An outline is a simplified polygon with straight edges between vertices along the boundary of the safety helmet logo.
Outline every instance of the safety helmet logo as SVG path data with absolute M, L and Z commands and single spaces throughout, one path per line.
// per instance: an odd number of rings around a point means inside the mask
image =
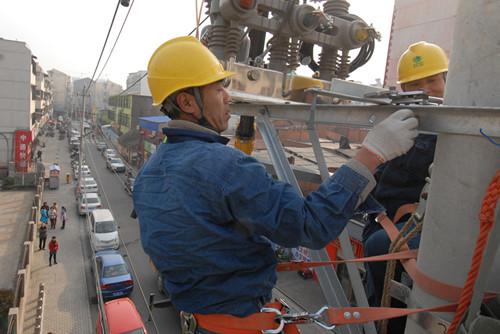
M 415 68 L 419 67 L 424 66 L 423 57 L 418 55 L 413 58 L 413 67 Z

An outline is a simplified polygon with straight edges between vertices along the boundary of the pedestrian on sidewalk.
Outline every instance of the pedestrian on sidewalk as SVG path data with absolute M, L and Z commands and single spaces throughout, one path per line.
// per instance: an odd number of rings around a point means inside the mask
M 54 202 L 49 211 L 50 225 L 51 230 L 56 228 L 57 218 L 57 204 Z
M 42 152 L 43 151 L 39 150 L 37 152 L 37 160 L 41 162 L 42 160 Z
M 47 228 L 46 224 L 42 224 L 39 230 L 39 250 L 45 249 L 45 247 L 47 236 Z
M 65 227 L 67 216 L 67 211 L 65 207 L 63 205 L 61 208 L 61 215 L 62 225 L 61 229 L 64 229 Z
M 41 215 L 40 219 L 42 226 L 47 224 L 49 219 L 49 215 L 48 208 L 46 208 L 43 206 L 42 205 L 41 211 Z
M 48 202 L 43 202 L 42 206 L 41 206 L 40 210 L 45 209 L 46 209 L 48 213 L 49 210 L 49 207 L 47 203 Z
M 53 265 L 52 264 L 52 257 L 54 260 L 54 264 L 57 264 L 57 261 L 56 256 L 59 249 L 59 244 L 57 240 L 56 241 L 56 236 L 52 236 L 52 238 L 50 242 L 49 243 L 49 266 Z

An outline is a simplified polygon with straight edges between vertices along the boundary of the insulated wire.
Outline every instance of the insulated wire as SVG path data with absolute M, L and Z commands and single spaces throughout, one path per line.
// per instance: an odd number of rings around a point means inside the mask
M 108 30 L 106 38 L 101 51 L 100 55 L 90 82 L 89 87 L 88 85 L 86 92 L 83 94 L 85 95 L 89 92 L 91 85 L 92 87 L 94 77 L 96 73 L 107 43 L 108 39 L 114 23 L 118 9 L 120 5 L 120 0 L 118 0 L 117 3 L 110 26 Z
M 130 12 L 133 6 L 135 0 L 132 0 L 131 4 L 130 5 L 125 18 L 123 22 L 119 32 L 112 47 L 107 59 L 102 68 L 98 76 L 95 81 L 98 81 L 107 65 L 110 58 L 119 39 L 125 24 L 128 18 Z

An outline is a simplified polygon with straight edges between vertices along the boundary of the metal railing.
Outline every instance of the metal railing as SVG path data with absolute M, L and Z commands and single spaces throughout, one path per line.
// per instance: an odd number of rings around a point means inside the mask
M 24 316 L 26 309 L 27 292 L 28 292 L 31 275 L 31 264 L 33 259 L 34 245 L 37 231 L 36 227 L 39 220 L 39 215 L 41 204 L 41 200 L 43 193 L 43 178 L 40 178 L 37 185 L 37 189 L 31 210 L 30 217 L 23 247 L 23 251 L 20 260 L 15 287 L 13 304 L 8 313 L 8 319 L 7 334 L 23 334 Z M 43 317 L 43 312 L 39 315 Z

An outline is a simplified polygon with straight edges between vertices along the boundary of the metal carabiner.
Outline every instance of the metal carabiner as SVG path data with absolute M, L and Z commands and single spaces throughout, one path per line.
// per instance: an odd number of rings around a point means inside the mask
M 279 320 L 279 326 L 275 329 L 262 330 L 260 331 L 264 334 L 277 334 L 281 333 L 284 328 L 285 322 L 283 318 L 281 317 L 282 315 L 281 311 L 275 308 L 267 308 L 265 307 L 261 309 L 261 312 L 266 313 L 275 313 L 277 316 L 275 320 Z
M 314 323 L 327 330 L 332 330 L 336 328 L 336 325 L 328 325 L 322 322 L 320 319 L 325 311 L 327 311 L 329 307 L 327 306 L 323 306 L 323 307 L 313 314 L 311 314 L 311 318 Z

